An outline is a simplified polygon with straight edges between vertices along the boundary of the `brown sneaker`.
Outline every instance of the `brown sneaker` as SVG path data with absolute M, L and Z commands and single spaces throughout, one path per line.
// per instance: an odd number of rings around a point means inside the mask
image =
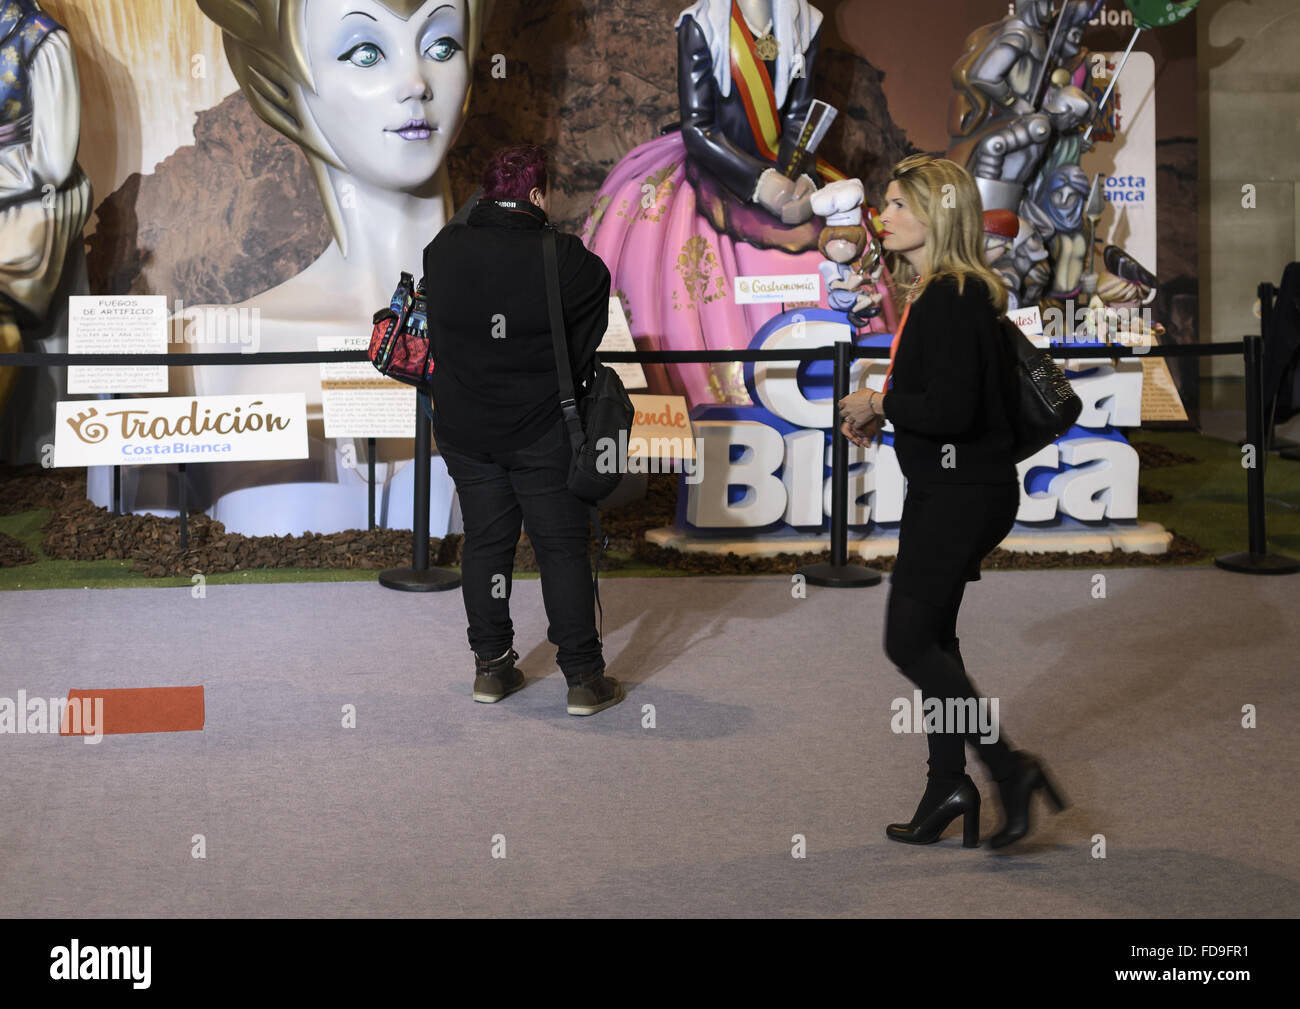
M 478 702 L 487 703 L 494 703 L 523 687 L 526 681 L 523 673 L 514 666 L 514 661 L 520 657 L 512 648 L 496 660 L 486 661 L 476 655 L 476 676 L 474 684 L 473 699 Z
M 567 698 L 567 712 L 571 715 L 584 716 L 591 715 L 619 703 L 626 695 L 624 687 L 616 680 L 602 674 L 595 678 L 569 687 Z

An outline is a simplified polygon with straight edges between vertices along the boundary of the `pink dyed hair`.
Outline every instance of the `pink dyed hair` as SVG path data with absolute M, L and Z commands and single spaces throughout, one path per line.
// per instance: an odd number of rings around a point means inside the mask
M 548 190 L 547 155 L 543 148 L 535 145 L 516 145 L 498 150 L 490 159 L 484 173 L 482 183 L 484 197 L 488 199 L 510 199 L 527 200 L 531 191 L 536 187 L 544 193 Z

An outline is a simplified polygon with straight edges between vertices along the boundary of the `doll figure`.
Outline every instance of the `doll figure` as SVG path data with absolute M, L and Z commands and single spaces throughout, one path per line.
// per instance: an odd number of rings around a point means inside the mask
M 865 327 L 870 319 L 880 314 L 884 295 L 880 289 L 884 268 L 877 245 L 862 222 L 863 186 L 856 178 L 829 184 L 811 196 L 812 211 L 827 221 L 819 237 L 819 249 L 826 260 L 818 267 L 827 287 L 827 298 L 830 309 L 845 312 L 851 325 L 858 329 Z M 874 209 L 869 207 L 869 215 L 874 216 Z

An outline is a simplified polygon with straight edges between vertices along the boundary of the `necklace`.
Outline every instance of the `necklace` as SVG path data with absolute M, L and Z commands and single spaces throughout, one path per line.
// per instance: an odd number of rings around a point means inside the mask
M 915 301 L 918 295 L 920 285 L 923 279 L 920 275 L 914 279 L 914 281 L 909 285 L 906 296 L 906 303 L 909 305 Z
M 779 46 L 772 33 L 773 21 L 769 19 L 766 26 L 761 35 L 753 29 L 747 18 L 745 18 L 746 26 L 755 38 L 755 46 L 757 54 L 762 61 L 769 62 L 777 59 L 779 52 Z

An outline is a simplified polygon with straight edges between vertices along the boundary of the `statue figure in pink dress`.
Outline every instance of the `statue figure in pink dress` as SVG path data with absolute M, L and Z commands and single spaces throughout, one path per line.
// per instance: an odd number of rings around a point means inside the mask
M 824 226 L 813 214 L 814 175 L 824 182 L 843 180 L 845 175 L 799 147 L 800 133 L 814 99 L 812 73 L 820 39 L 821 13 L 803 0 L 699 0 L 676 19 L 680 126 L 630 151 L 610 174 L 594 201 L 583 229 L 583 241 L 606 262 L 639 350 L 745 349 L 761 326 L 794 304 L 737 304 L 732 291 L 735 277 L 820 273 L 826 260 L 818 245 Z M 750 404 L 739 362 L 645 367 L 651 392 L 684 394 L 692 406 L 704 403 Z M 864 321 L 864 332 L 891 332 L 896 321 L 891 299 L 883 299 L 884 311 Z M 883 294 L 886 277 L 868 282 Z M 816 306 L 829 308 L 825 285 Z M 813 174 L 799 174 L 805 159 Z M 863 207 L 868 222 L 875 212 Z

